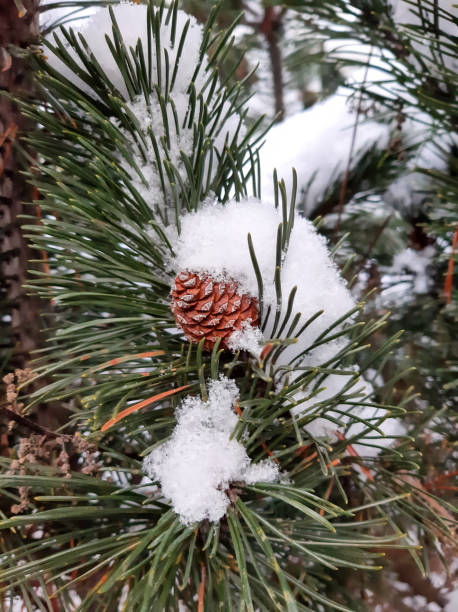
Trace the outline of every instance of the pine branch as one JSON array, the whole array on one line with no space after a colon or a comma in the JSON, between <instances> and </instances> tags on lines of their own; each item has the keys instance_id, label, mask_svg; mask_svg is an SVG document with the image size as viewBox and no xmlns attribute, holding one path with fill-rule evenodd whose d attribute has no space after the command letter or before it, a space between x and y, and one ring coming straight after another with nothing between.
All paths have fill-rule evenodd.
<instances>
[{"instance_id":1,"label":"pine branch","mask_svg":"<svg viewBox=\"0 0 458 612\"><path fill-rule=\"evenodd\" d=\"M38 271L30 285L45 298L55 300L48 346L40 352L35 363L35 381L46 380L45 387L28 392L26 399L29 410L44 401L66 401L72 411L69 421L97 451L96 472L84 449L75 457L76 465L65 473L53 457L26 463L1 458L0 489L5 499L16 504L25 488L30 493L31 511L13 517L4 501L2 553L2 579L9 597L18 593L32 602L36 588L29 575L50 583L58 603L69 608L76 589L84 609L117 608L124 599L127 609L176 609L178 602L211 610L239 606L265 610L354 609L349 592L332 587L347 569L378 573L383 552L406 550L420 567L418 544L408 541L405 526L418 528L422 538L450 537L450 505L439 497L418 480L420 458L413 439L394 432L386 445L384 426L387 418L403 419L415 395L410 388L395 390L406 373L400 369L378 382L391 353L397 350L400 332L389 334L386 312L357 321L362 304L322 325L322 310L304 315L297 311L298 288L286 288L283 273L296 226L306 222L295 215L297 176L291 195L275 177L276 240L270 245L275 269L265 273L258 245L249 234L248 243L260 300L273 291L259 315L266 345L259 355L221 350L219 342L209 351L182 339L170 307L171 263L185 215L201 212L208 196L220 203L243 198L252 179L257 193L256 149L262 136L245 127L244 99L237 88L220 82L217 69L230 51L233 26L222 32L214 30L216 11L210 14L197 55L191 27L178 12L178 3L147 5L145 36L126 45L124 25L112 12L106 48L95 55L90 30L83 37L65 30L47 43L49 59L37 58L37 71L48 103L23 101L20 109L38 125L28 137L38 154L38 174L29 176L41 193L42 225L27 224L35 247L47 250L49 270ZM250 483L233 477L224 491L228 512L217 521L184 521L154 482L143 478L142 460L170 442L187 407L209 406L213 385L230 377L239 397L227 414L231 427L228 442L245 452L251 466L265 461L289 479ZM312 434L310 425L319 419L335 436ZM320 362L303 359L319 347L330 349ZM362 11L363 30L380 17ZM331 377L339 381L334 391L321 395ZM383 225L378 231L395 231L397 217ZM360 384L359 373L366 374L373 387ZM382 241L375 240L368 251L372 257ZM353 211L346 204L341 225ZM297 344L301 351L286 352Z\"/></svg>"},{"instance_id":2,"label":"pine branch","mask_svg":"<svg viewBox=\"0 0 458 612\"><path fill-rule=\"evenodd\" d=\"M20 425L24 426L26 429L45 436L45 437L57 439L57 438L61 438L65 440L70 440L72 436L66 434L56 433L42 426L38 423L4 406L0 408L0 410L4 416L11 421L14 421Z\"/></svg>"}]
</instances>

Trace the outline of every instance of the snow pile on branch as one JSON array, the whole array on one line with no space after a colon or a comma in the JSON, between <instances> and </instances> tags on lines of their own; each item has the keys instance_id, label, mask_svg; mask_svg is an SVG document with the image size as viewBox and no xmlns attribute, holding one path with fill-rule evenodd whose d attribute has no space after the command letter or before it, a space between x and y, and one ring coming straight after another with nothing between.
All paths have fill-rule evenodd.
<instances>
[{"instance_id":1,"label":"snow pile on branch","mask_svg":"<svg viewBox=\"0 0 458 612\"><path fill-rule=\"evenodd\" d=\"M411 0L389 0L392 10L393 19L400 31L407 30L413 37L416 27L421 29L413 45L416 51L421 54L423 63L428 66L432 74L440 77L441 69L446 68L454 73L458 72L458 61L452 37L456 37L456 23L453 19L456 15L456 2L452 0L440 0L436 3L416 3ZM437 44L437 40L443 42L448 41L447 49L443 46L439 53L441 47ZM420 70L422 66L415 60Z\"/></svg>"},{"instance_id":2,"label":"snow pile on branch","mask_svg":"<svg viewBox=\"0 0 458 612\"><path fill-rule=\"evenodd\" d=\"M263 306L277 310L277 297L274 280L276 265L276 247L278 226L282 221L282 212L272 204L251 197L240 202L231 201L224 205L217 203L207 203L196 212L183 216L181 223L181 234L171 238L176 256L171 265L176 272L184 270L209 274L217 281L226 282L228 278L236 279L239 285L239 291L253 297L258 297L258 283L250 255L247 237L250 232L263 283ZM281 279L283 299L280 308L282 315L286 314L288 297L293 288L298 286L293 306L293 314L299 311L302 315L302 323L322 309L324 313L302 334L300 347L296 345L295 352L305 348L334 321L347 313L354 305L353 299L330 256L325 238L319 235L310 221L295 213L288 250L282 254ZM264 333L268 339L272 330L274 315Z\"/></svg>"},{"instance_id":3,"label":"snow pile on branch","mask_svg":"<svg viewBox=\"0 0 458 612\"><path fill-rule=\"evenodd\" d=\"M260 152L261 166L261 192L268 201L274 199L273 176L275 168L279 179L284 178L288 192L292 188L291 167L296 168L298 175L298 200L305 214L310 215L326 195L326 190L341 180L351 154L350 171L354 170L365 154L372 150L384 151L389 145L391 124L360 118L356 128L353 151L351 146L356 115L348 105L349 90L342 86L336 94L304 111L289 118L273 127L267 135L265 143ZM390 183L383 196L385 203L405 214L416 215L429 193L431 182L428 176L415 170L421 168L446 172L448 163L446 152L457 143L454 135L435 132L433 122L430 116L415 109L413 117L406 120L403 129L403 145L406 150L415 150L415 154L405 163L405 171Z\"/></svg>"},{"instance_id":4,"label":"snow pile on branch","mask_svg":"<svg viewBox=\"0 0 458 612\"><path fill-rule=\"evenodd\" d=\"M391 266L382 267L382 288L381 303L387 306L407 300L412 299L417 295L426 294L430 290L431 280L431 275L429 271L432 265L433 259L436 253L434 246L430 245L419 251L409 248L403 250L395 255Z\"/></svg>"},{"instance_id":5,"label":"snow pile on branch","mask_svg":"<svg viewBox=\"0 0 458 612\"><path fill-rule=\"evenodd\" d=\"M446 152L458 143L458 138L453 134L434 134L431 118L427 114L423 113L416 118L422 123L408 121L407 129L408 135L406 145L415 147L418 142L422 143L414 155L407 163L406 171L393 181L387 189L384 195L385 202L405 215L417 216L425 200L430 197L431 185L431 179L425 174L416 171L417 167L447 173L448 161Z\"/></svg>"},{"instance_id":6,"label":"snow pile on branch","mask_svg":"<svg viewBox=\"0 0 458 612\"><path fill-rule=\"evenodd\" d=\"M128 87L106 40L107 35L113 42L113 25L108 7L102 7L82 23L75 26L70 25L77 35L80 34L84 37L89 48L89 56L93 55L111 83L127 101L130 97ZM166 66L164 48L167 52L170 67L173 71L179 48L179 42L187 23L189 23L186 39L186 50L180 58L176 81L189 85L199 60L200 47L202 40L202 28L195 18L180 10L177 14L175 45L170 44L171 22L167 25L163 24L160 29L161 48L161 73L164 80ZM135 50L139 40L146 60L148 52L148 39L147 6L125 3L121 3L111 7L128 56L131 56L131 49ZM95 91L65 63L60 60L52 51L47 49L48 63L61 74L93 97ZM82 61L76 52L63 37L55 33L50 39L51 44L55 39L62 41L66 50L81 70L88 74ZM157 59L155 49L155 41L152 40L152 83L158 83ZM200 84L205 78L200 74Z\"/></svg>"},{"instance_id":7,"label":"snow pile on branch","mask_svg":"<svg viewBox=\"0 0 458 612\"><path fill-rule=\"evenodd\" d=\"M114 88L111 92L124 98L129 123L133 117L137 124L135 136L123 127L120 131L129 147L128 154L119 161L131 178L134 186L152 210L165 205L164 200L170 200L173 192L170 180L177 185L189 183L183 155L189 159L191 167L195 166L194 154L202 137L199 133L199 124L207 121L202 118L204 104L208 119L203 139L208 143L204 161L203 184L215 177L218 166L218 158L224 154L225 147L244 138L246 130L232 104L218 93L219 80L213 95L209 97L211 70L206 56L202 57L203 29L196 19L179 9L175 24L163 22L159 29L160 47L160 62L156 53L156 40L152 31L151 54L149 59L147 7L122 3L111 7L128 56L134 56L141 65L138 47L142 47L144 60L151 73L151 91L147 102L144 94L127 87L126 81L106 41L106 36L113 42L113 22L108 8L101 8L74 32L83 35L89 48L88 59L92 54ZM97 92L50 50L46 50L49 65L89 95L106 101L106 89ZM57 37L81 70L90 76L77 53L63 37ZM179 178L169 178L165 164L178 172ZM194 103L196 107L193 121L189 121L189 112ZM165 81L171 89L165 97ZM210 158L212 158L211 175L207 176L210 169ZM159 169L156 152L161 160ZM118 126L118 119L111 119ZM184 42L181 50L182 36Z\"/></svg>"},{"instance_id":8,"label":"snow pile on branch","mask_svg":"<svg viewBox=\"0 0 458 612\"><path fill-rule=\"evenodd\" d=\"M242 444L230 436L238 420L234 408L240 394L233 380L222 377L208 383L208 402L196 397L186 397L176 412L177 423L170 439L159 447L155 449L145 458L143 468L146 473L152 480L160 482L163 495L171 500L174 510L185 524L189 524L207 519L212 522L217 521L225 514L230 501L227 493L232 483L253 484L257 482L272 482L278 479L279 475L278 467L273 460L269 459L253 465Z\"/></svg>"},{"instance_id":9,"label":"snow pile on branch","mask_svg":"<svg viewBox=\"0 0 458 612\"><path fill-rule=\"evenodd\" d=\"M267 339L272 337L276 312L280 311L280 321L287 314L289 294L296 288L296 292L289 321L291 322L296 313L302 314L296 332L311 317L317 313L323 311L314 322L303 331L297 342L286 347L281 356L281 363L285 364L305 353L318 336L355 306L354 300L330 257L325 238L317 233L312 223L296 213L287 251L282 253L281 280L282 301L278 305L274 278L276 267L276 247L278 227L283 220L281 210L270 203L252 197L240 202L231 201L225 205L218 203L207 203L196 212L185 215L181 222L181 233L169 236L175 252L175 259L170 263L175 272L184 271L211 275L217 282L226 282L228 278L237 279L239 292L258 298L258 282L250 255L247 238L250 233L263 284L262 305L265 313L270 306L271 312L263 335ZM324 343L311 351L316 364L328 357ZM342 348L341 343L333 343L336 352ZM240 337L233 340L235 347L240 347Z\"/></svg>"},{"instance_id":10,"label":"snow pile on branch","mask_svg":"<svg viewBox=\"0 0 458 612\"><path fill-rule=\"evenodd\" d=\"M357 58L359 62L365 53L370 61L370 68L353 68L348 76L349 87L344 85L338 88L335 94L305 110L290 117L275 126L267 133L265 143L260 152L261 170L261 190L264 198L273 199L273 173L276 168L279 179L284 178L288 192L291 187L291 167L296 168L298 175L298 201L305 215L310 215L326 195L327 190L341 180L348 164L350 171L354 170L366 154L373 150L383 152L389 145L393 126L386 119L387 107L380 106L378 112L382 120L377 122L377 116L369 120L363 112L359 115L349 102L359 86L381 98L394 99L398 94L405 98L407 105L402 109L406 118L402 131L402 144L405 151L417 151L406 163L405 171L391 183L384 195L385 202L406 214L415 215L425 198L430 187L430 178L414 170L424 168L446 171L448 163L446 151L456 144L456 138L453 134L438 132L432 117L415 106L409 107L410 94L398 84L395 92L392 86L389 65L383 55L377 55L377 50L358 42L333 49L334 42L328 40L328 50L334 58L341 57L343 61ZM409 23L418 24L410 9L419 10L406 2L398 2L394 20L413 18ZM442 2L442 8L450 10L450 2ZM355 139L352 147L353 134Z\"/></svg>"},{"instance_id":11,"label":"snow pile on branch","mask_svg":"<svg viewBox=\"0 0 458 612\"><path fill-rule=\"evenodd\" d=\"M277 168L278 178L284 178L288 193L291 188L291 168L295 167L298 173L298 200L304 202L304 213L308 214L315 208L331 184L339 178L345 170L350 155L353 131L357 114L348 107L347 98L348 90L340 89L336 94L300 113L294 115L273 127L267 135L265 143L260 152L261 172L261 190L264 197L270 200L274 198L273 185L273 170ZM373 121L360 120L357 128L351 163L351 169L357 165L365 153L373 147L382 150L388 146L390 131L389 126Z\"/></svg>"},{"instance_id":12,"label":"snow pile on branch","mask_svg":"<svg viewBox=\"0 0 458 612\"><path fill-rule=\"evenodd\" d=\"M293 289L297 288L288 323L281 335L285 338L286 332L297 312L302 316L294 331L298 331L308 319L322 309L323 313L298 336L297 341L284 347L276 362L277 366L293 367L289 375L293 380L303 373L302 368L324 366L331 369L338 363L338 353L344 349L347 341L342 338L312 346L317 338L339 319L343 318L356 305L330 256L325 238L319 235L311 222L296 213L287 251L282 252L281 265L281 303L277 304L274 276L276 264L276 245L278 228L283 219L281 211L272 204L252 198L239 202L232 201L227 204L208 203L196 212L183 216L180 235L169 235L176 255L171 264L175 272L188 271L210 275L221 283L228 278L236 279L239 284L239 291L258 298L258 283L249 251L247 237L250 233L263 284L263 300L264 316L270 306L271 312L263 333L265 343L273 337L275 315L279 312L281 322L288 312L288 298ZM311 435L334 437L337 429L341 431L351 424L347 434L353 436L368 428L359 419L368 420L373 424L378 424L389 435L394 431L401 433L392 419L385 421L386 412L376 408L364 407L365 395L371 392L370 386L363 382L362 393L354 393L362 387L357 385L348 391L357 405L339 405L338 396L353 375L327 375L320 386L321 390L312 398L304 400L313 390L308 388L297 393L298 407L292 410L297 417L310 413L317 416L304 426ZM229 343L230 348L247 350L259 357L261 345L260 330L243 330L236 333ZM326 412L318 404L327 400L334 409ZM340 323L333 329L332 334L344 329L344 324ZM367 454L375 452L369 447ZM371 431L364 436L374 435ZM279 386L283 380L276 380Z\"/></svg>"},{"instance_id":13,"label":"snow pile on branch","mask_svg":"<svg viewBox=\"0 0 458 612\"><path fill-rule=\"evenodd\" d=\"M359 375L355 368L353 374L329 374L319 386L324 388L317 395L293 408L292 412L298 417L322 414L307 422L304 428L313 438L335 438L337 431L344 433L347 440L363 434L356 443L352 443L353 448L360 456L373 457L380 453L382 448L392 443L394 437L406 435L406 429L400 420L395 418L389 418L389 410L369 405L374 402L373 396L374 390L371 384ZM326 346L322 352L322 357L333 358L333 346ZM318 366L312 355L304 358L303 365ZM319 402L326 402L327 406L323 409L313 406ZM345 401L341 397L342 390L348 385L350 386L345 392ZM297 395L298 399L306 397L307 392L301 392ZM370 426L375 427L382 433L383 437L376 431L372 430Z\"/></svg>"}]
</instances>

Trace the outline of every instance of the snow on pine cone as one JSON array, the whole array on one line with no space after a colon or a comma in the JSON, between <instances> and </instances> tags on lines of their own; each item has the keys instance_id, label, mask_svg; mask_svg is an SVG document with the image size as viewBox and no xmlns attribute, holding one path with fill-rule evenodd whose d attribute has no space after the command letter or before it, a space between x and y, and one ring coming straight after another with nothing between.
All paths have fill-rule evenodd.
<instances>
[{"instance_id":1,"label":"snow on pine cone","mask_svg":"<svg viewBox=\"0 0 458 612\"><path fill-rule=\"evenodd\" d=\"M236 281L229 279L225 282L219 282L208 275L200 276L191 272L182 272L177 275L171 292L172 300L171 307L177 324L183 331L187 339L192 342L197 343L205 337L204 350L211 351L218 338L221 338L220 348L227 348L227 342L234 331L242 329L243 324L248 324L254 327L258 325L258 304L256 299L243 294L237 294L238 285Z\"/></svg>"}]
</instances>

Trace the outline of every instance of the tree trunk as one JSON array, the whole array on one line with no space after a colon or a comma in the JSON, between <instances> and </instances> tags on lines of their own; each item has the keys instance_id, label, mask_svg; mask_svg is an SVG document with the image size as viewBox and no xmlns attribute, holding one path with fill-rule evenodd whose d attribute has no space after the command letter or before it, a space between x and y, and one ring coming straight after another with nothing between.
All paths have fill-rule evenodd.
<instances>
[{"instance_id":1,"label":"tree trunk","mask_svg":"<svg viewBox=\"0 0 458 612\"><path fill-rule=\"evenodd\" d=\"M26 203L33 201L33 192L20 171L27 167L24 162L25 158L17 144L17 139L31 128L30 121L21 115L16 104L3 94L26 95L32 93L33 83L32 75L26 55L27 49L38 41L39 25L38 0L1 0L0 5L0 281L1 285L0 310L1 329L9 325L10 333L1 333L0 350L8 344L14 349L9 368L24 367L28 361L32 350L38 346L40 322L40 301L37 297L27 295L23 285L27 278L28 260L37 256L30 248L22 232L20 214L35 214L32 207Z\"/></svg>"}]
</instances>

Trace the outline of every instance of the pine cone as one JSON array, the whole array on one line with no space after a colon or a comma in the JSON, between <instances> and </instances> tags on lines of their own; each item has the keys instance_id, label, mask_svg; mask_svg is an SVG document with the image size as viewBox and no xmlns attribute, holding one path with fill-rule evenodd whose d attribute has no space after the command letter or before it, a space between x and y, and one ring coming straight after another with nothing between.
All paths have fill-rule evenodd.
<instances>
[{"instance_id":1,"label":"pine cone","mask_svg":"<svg viewBox=\"0 0 458 612\"><path fill-rule=\"evenodd\" d=\"M226 348L229 337L235 331L241 329L243 323L247 322L253 326L258 326L258 305L257 300L246 295L237 293L238 286L236 281L218 282L207 275L201 276L191 272L182 272L176 278L171 293L172 299L171 308L178 326L182 329L187 339L192 342L197 343L205 337L204 350L211 351L217 339L221 338L221 348Z\"/></svg>"}]
</instances>

